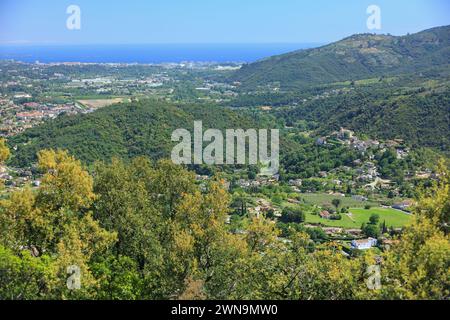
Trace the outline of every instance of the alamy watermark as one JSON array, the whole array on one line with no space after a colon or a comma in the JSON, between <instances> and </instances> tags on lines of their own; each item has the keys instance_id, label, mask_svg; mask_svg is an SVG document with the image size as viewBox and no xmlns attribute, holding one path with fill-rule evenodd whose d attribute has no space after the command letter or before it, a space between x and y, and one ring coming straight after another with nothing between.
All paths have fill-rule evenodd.
<instances>
[{"instance_id":1,"label":"alamy watermark","mask_svg":"<svg viewBox=\"0 0 450 320\"><path fill-rule=\"evenodd\" d=\"M379 290L382 288L381 283L381 269L379 265L372 265L367 267L366 273L368 277L366 280L366 284L369 290Z\"/></svg>"},{"instance_id":2,"label":"alamy watermark","mask_svg":"<svg viewBox=\"0 0 450 320\"><path fill-rule=\"evenodd\" d=\"M369 16L367 20L367 28L370 30L381 30L382 26L381 25L381 8L377 5L370 5L367 9L367 13Z\"/></svg>"},{"instance_id":3,"label":"alamy watermark","mask_svg":"<svg viewBox=\"0 0 450 320\"><path fill-rule=\"evenodd\" d=\"M79 6L77 5L71 5L67 7L66 12L69 16L66 21L66 26L68 30L80 30L81 28L81 10Z\"/></svg>"},{"instance_id":4,"label":"alamy watermark","mask_svg":"<svg viewBox=\"0 0 450 320\"><path fill-rule=\"evenodd\" d=\"M183 129L177 129L172 134L172 142L181 142L173 148L171 156L172 161L177 164L237 165L262 165L261 174L274 175L279 172L279 129L270 130L270 154L268 148L269 146L268 137L269 130L265 129L229 129L225 130L225 139L221 130L215 129L209 129L203 132L203 126L202 121L194 121L194 133L193 140L190 131ZM209 143L205 148L204 143Z\"/></svg>"},{"instance_id":5,"label":"alamy watermark","mask_svg":"<svg viewBox=\"0 0 450 320\"><path fill-rule=\"evenodd\" d=\"M67 267L67 274L69 274L69 276L67 279L66 284L68 289L71 290L80 290L81 288L81 270L79 266L75 265L72 265Z\"/></svg>"}]
</instances>

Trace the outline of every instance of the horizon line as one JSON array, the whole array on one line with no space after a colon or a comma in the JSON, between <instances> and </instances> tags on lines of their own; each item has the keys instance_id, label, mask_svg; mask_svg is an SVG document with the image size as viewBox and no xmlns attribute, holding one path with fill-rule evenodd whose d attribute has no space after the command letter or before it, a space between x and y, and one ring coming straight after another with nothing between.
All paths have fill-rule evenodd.
<instances>
[{"instance_id":1,"label":"horizon line","mask_svg":"<svg viewBox=\"0 0 450 320\"><path fill-rule=\"evenodd\" d=\"M321 45L329 43L330 42L315 42L317 41L309 42L310 41L302 42L279 42L273 41L275 42L147 42L138 43L140 42L131 43L65 43L33 42L0 42L0 46L66 46L130 46L153 45L296 45L300 44Z\"/></svg>"}]
</instances>

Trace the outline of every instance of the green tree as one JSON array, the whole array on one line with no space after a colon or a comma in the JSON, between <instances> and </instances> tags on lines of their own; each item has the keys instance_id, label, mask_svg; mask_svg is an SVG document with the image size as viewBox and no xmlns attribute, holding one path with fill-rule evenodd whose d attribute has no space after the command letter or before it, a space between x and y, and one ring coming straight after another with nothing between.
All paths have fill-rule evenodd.
<instances>
[{"instance_id":1,"label":"green tree","mask_svg":"<svg viewBox=\"0 0 450 320\"><path fill-rule=\"evenodd\" d=\"M42 179L42 184L36 194L27 188L10 193L6 199L0 202L0 224L1 240L15 255L17 261L24 264L33 263L39 264L45 260L45 266L49 266L44 272L50 280L46 285L46 293L45 298L53 298L57 299L70 298L74 299L91 297L95 296L94 288L96 284L96 280L90 271L89 264L93 257L106 251L116 238L114 232L109 232L100 227L98 223L87 210L94 197L90 176L77 161L64 152L49 151L41 153L40 168L49 170ZM67 270L68 266L77 266L83 275L82 290L72 291L66 287L67 276ZM30 280L19 277L10 280L18 287L25 285L21 282ZM23 252L28 251L32 253L32 259ZM75 189L80 194L72 194Z\"/></svg>"},{"instance_id":2,"label":"green tree","mask_svg":"<svg viewBox=\"0 0 450 320\"><path fill-rule=\"evenodd\" d=\"M378 225L380 218L381 217L377 214L372 214L369 219L369 223L372 225Z\"/></svg>"},{"instance_id":3,"label":"green tree","mask_svg":"<svg viewBox=\"0 0 450 320\"><path fill-rule=\"evenodd\" d=\"M379 229L378 225L370 224L366 224L362 229L363 233L368 237L377 238L380 236L380 227Z\"/></svg>"},{"instance_id":4,"label":"green tree","mask_svg":"<svg viewBox=\"0 0 450 320\"><path fill-rule=\"evenodd\" d=\"M6 145L5 140L0 138L0 166L2 166L3 165L5 161L7 161L10 155L10 153L9 149ZM0 191L3 187L3 182L4 181L0 180Z\"/></svg>"},{"instance_id":5,"label":"green tree","mask_svg":"<svg viewBox=\"0 0 450 320\"><path fill-rule=\"evenodd\" d=\"M142 298L142 289L143 281L136 265L136 261L126 256L112 256L100 257L97 262L92 263L92 271L98 282L98 286L96 298L103 300L136 300Z\"/></svg>"},{"instance_id":6,"label":"green tree","mask_svg":"<svg viewBox=\"0 0 450 320\"><path fill-rule=\"evenodd\" d=\"M333 199L332 202L333 206L337 209L335 210L338 211L338 209L342 202L340 199Z\"/></svg>"},{"instance_id":7,"label":"green tree","mask_svg":"<svg viewBox=\"0 0 450 320\"><path fill-rule=\"evenodd\" d=\"M0 138L0 164L2 164L6 161L7 161L10 156L10 152L8 147L6 145L5 140Z\"/></svg>"},{"instance_id":8,"label":"green tree","mask_svg":"<svg viewBox=\"0 0 450 320\"><path fill-rule=\"evenodd\" d=\"M63 208L69 209L76 211L86 209L90 206L95 197L93 190L93 180L89 173L82 168L81 163L65 151L44 150L39 152L38 157L38 167L44 174L37 198L40 206L44 206L49 210L57 211Z\"/></svg>"},{"instance_id":9,"label":"green tree","mask_svg":"<svg viewBox=\"0 0 450 320\"><path fill-rule=\"evenodd\" d=\"M450 263L450 239L446 231L445 220L448 215L448 203L450 198L449 189L449 176L444 169L440 174L440 179L431 190L422 192L415 210L415 220L412 225L406 228L401 237L400 242L384 255L384 262L382 266L382 289L376 293L376 298L387 299L446 299L450 293L450 271L448 267Z\"/></svg>"},{"instance_id":10,"label":"green tree","mask_svg":"<svg viewBox=\"0 0 450 320\"><path fill-rule=\"evenodd\" d=\"M45 299L51 289L52 282L54 281L54 275L51 268L52 260L49 256L34 257L29 250L24 250L17 254L10 249L6 248L0 244L0 300L34 300Z\"/></svg>"},{"instance_id":11,"label":"green tree","mask_svg":"<svg viewBox=\"0 0 450 320\"><path fill-rule=\"evenodd\" d=\"M284 223L303 223L305 220L305 213L300 209L296 208L296 209L287 207L283 209L282 214L280 221Z\"/></svg>"}]
</instances>

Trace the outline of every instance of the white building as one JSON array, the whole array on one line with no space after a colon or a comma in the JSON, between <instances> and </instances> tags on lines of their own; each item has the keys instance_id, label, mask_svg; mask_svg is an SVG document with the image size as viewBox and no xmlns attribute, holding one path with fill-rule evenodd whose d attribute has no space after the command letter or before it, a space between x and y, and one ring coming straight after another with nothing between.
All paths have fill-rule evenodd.
<instances>
[{"instance_id":1,"label":"white building","mask_svg":"<svg viewBox=\"0 0 450 320\"><path fill-rule=\"evenodd\" d=\"M369 239L359 240L353 240L351 243L351 247L352 249L365 250L369 249L377 245L377 239L371 238L367 238Z\"/></svg>"}]
</instances>

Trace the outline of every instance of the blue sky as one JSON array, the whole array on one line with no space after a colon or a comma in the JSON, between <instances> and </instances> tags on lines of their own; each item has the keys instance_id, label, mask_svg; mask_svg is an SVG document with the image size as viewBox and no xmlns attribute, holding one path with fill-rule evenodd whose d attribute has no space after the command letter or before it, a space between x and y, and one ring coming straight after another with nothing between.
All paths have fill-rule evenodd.
<instances>
[{"instance_id":1,"label":"blue sky","mask_svg":"<svg viewBox=\"0 0 450 320\"><path fill-rule=\"evenodd\" d=\"M399 35L416 32L431 27L450 24L450 0L444 0L197 0L46 0L0 0L0 43L63 44L106 44L147 43L303 43L308 42L323 43L337 40L355 33L369 32L366 26L367 15L366 10L369 5L375 4L381 8L382 18L382 29L378 32ZM66 8L72 4L78 5L81 9L81 30L67 30L66 25L67 16Z\"/></svg>"}]
</instances>

